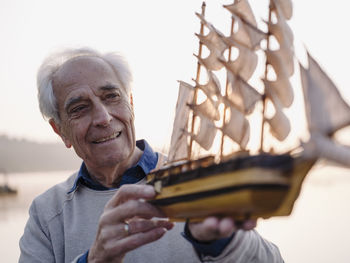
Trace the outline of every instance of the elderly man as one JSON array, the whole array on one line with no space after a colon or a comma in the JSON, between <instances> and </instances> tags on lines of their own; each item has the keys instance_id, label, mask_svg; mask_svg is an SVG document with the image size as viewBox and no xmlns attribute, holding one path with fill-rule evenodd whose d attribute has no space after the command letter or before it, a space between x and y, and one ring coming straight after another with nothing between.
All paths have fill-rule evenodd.
<instances>
[{"instance_id":1,"label":"elderly man","mask_svg":"<svg viewBox=\"0 0 350 263\"><path fill-rule=\"evenodd\" d=\"M41 112L68 148L73 146L76 153L83 161L79 171L35 199L30 207L30 216L20 243L21 253L20 262L199 262L283 262L278 250L275 246L262 238L253 229L256 222L248 221L243 224L242 229L236 229L233 219L210 217L200 223L192 224L179 223L175 225L167 220L158 209L146 201L155 197L155 192L153 188L144 184L146 173L162 164L162 155L153 151L146 141L142 140L136 142L134 124L133 103L130 86L131 74L124 59L115 53L101 54L89 48L63 51L50 57L43 64L38 73L38 95Z\"/></svg>"}]
</instances>

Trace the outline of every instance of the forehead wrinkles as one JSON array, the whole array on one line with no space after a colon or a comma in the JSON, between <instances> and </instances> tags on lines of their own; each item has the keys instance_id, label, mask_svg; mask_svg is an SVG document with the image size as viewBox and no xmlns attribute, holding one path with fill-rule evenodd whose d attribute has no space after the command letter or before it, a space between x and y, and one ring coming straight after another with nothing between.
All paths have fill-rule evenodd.
<instances>
[{"instance_id":1,"label":"forehead wrinkles","mask_svg":"<svg viewBox=\"0 0 350 263\"><path fill-rule=\"evenodd\" d=\"M87 78L91 81L96 80L96 82L102 78L115 78L120 82L118 76L108 63L102 59L97 57L78 57L67 61L54 73L53 78L53 87L61 88L61 87L73 85L77 83L83 83ZM90 76L96 76L95 79Z\"/></svg>"}]
</instances>

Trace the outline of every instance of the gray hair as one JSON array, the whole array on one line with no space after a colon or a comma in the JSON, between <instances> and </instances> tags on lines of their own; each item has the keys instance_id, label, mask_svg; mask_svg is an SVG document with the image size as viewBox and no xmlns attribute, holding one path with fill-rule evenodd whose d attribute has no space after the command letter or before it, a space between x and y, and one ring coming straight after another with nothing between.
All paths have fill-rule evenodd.
<instances>
[{"instance_id":1,"label":"gray hair","mask_svg":"<svg viewBox=\"0 0 350 263\"><path fill-rule=\"evenodd\" d=\"M54 75L65 62L77 57L96 57L100 58L110 65L125 89L128 96L130 95L131 89L132 75L127 62L120 54L114 53L108 53L102 54L95 50L90 48L80 48L76 49L66 49L60 52L54 53L46 58L40 67L37 74L38 100L41 113L45 119L52 119L59 124L60 120L57 104L52 85L52 79Z\"/></svg>"}]
</instances>

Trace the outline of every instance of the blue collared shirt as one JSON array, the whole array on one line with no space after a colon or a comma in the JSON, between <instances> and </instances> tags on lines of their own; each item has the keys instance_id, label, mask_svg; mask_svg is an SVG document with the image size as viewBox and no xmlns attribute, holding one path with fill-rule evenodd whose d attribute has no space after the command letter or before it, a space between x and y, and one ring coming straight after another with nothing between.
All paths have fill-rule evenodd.
<instances>
[{"instance_id":1,"label":"blue collared shirt","mask_svg":"<svg viewBox=\"0 0 350 263\"><path fill-rule=\"evenodd\" d=\"M150 171L156 167L158 160L158 153L153 151L149 144L144 140L140 140L136 142L136 146L143 151L143 153L140 159L136 165L126 170L123 175L120 183L119 187L125 184L132 184L136 183L144 178ZM98 182L92 179L88 171L84 162L83 162L81 166L76 179L73 186L68 193L70 193L76 190L79 184L82 184L92 189L102 191L112 189L102 185Z\"/></svg>"},{"instance_id":2,"label":"blue collared shirt","mask_svg":"<svg viewBox=\"0 0 350 263\"><path fill-rule=\"evenodd\" d=\"M136 183L141 180L152 170L156 167L158 160L158 153L153 151L149 144L144 140L140 140L136 142L136 146L144 152L136 165L126 170L123 175L120 183L119 187L124 184L132 184ZM194 240L186 229L187 229L187 223L185 229L186 230L182 234L194 247L198 253L206 255L216 256L220 254L233 237L223 239L209 243L203 244ZM85 185L85 186L98 191L110 190L112 188L107 188L91 178L84 162L83 162L81 166L76 179L73 186L68 193L70 193L76 190L80 184ZM87 262L88 251L78 259L78 263L82 263Z\"/></svg>"}]
</instances>

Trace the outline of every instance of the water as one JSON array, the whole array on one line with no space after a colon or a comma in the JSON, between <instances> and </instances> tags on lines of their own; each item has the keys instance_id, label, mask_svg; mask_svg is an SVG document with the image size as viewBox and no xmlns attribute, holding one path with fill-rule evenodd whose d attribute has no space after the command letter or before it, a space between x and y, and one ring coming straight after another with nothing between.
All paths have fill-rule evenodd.
<instances>
[{"instance_id":1,"label":"water","mask_svg":"<svg viewBox=\"0 0 350 263\"><path fill-rule=\"evenodd\" d=\"M288 217L282 217L259 221L257 229L264 237L278 245L286 263L308 263L312 262L325 263L333 262L342 263L349 262L350 238L350 169L326 166L313 169L306 179L300 196L295 205L292 215ZM46 173L11 174L9 178L10 185L18 189L17 196L0 197L0 248L1 262L17 262L19 255L18 241L23 233L24 225L28 218L28 208L34 197L51 186L66 179L72 172L52 172Z\"/></svg>"},{"instance_id":2,"label":"water","mask_svg":"<svg viewBox=\"0 0 350 263\"><path fill-rule=\"evenodd\" d=\"M287 263L313 262L322 263L327 263L334 262L341 263L350 262L349 249L350 251L350 179L350 169L325 166L317 169L313 169L310 174L306 177L300 196L296 202L291 216L287 217L274 218L259 222L258 231L266 238L272 241L279 246L281 252Z\"/></svg>"},{"instance_id":3,"label":"water","mask_svg":"<svg viewBox=\"0 0 350 263\"><path fill-rule=\"evenodd\" d=\"M44 173L34 173L12 174L8 175L9 186L17 189L18 191L17 195L0 196L0 232L1 236L0 241L0 252L1 258L0 262L9 263L14 262L18 262L19 254L19 247L18 243L21 236L22 236L25 224L29 217L28 212L29 207L34 197L43 192L50 187L57 183L65 180L72 172L48 172Z\"/></svg>"}]
</instances>

